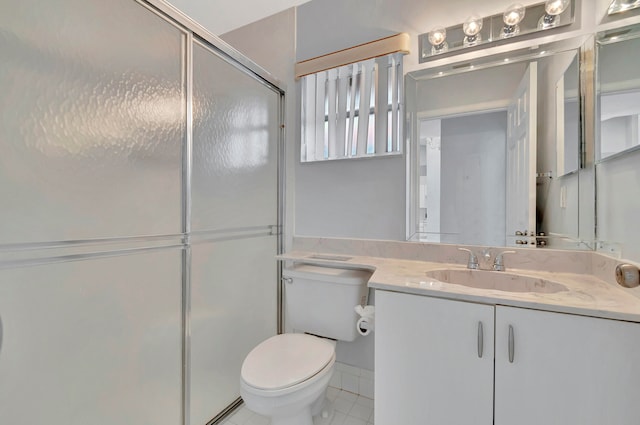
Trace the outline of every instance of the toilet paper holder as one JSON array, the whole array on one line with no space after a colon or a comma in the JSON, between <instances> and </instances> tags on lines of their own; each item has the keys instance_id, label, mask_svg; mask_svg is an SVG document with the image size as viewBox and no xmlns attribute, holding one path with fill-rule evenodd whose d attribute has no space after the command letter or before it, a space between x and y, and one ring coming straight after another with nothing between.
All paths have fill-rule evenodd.
<instances>
[{"instance_id":1,"label":"toilet paper holder","mask_svg":"<svg viewBox=\"0 0 640 425\"><path fill-rule=\"evenodd\" d=\"M364 306L358 305L354 307L355 312L361 317L357 320L356 326L357 330L360 335L365 336L369 335L374 330L375 314L375 307L372 305L366 305Z\"/></svg>"}]
</instances>

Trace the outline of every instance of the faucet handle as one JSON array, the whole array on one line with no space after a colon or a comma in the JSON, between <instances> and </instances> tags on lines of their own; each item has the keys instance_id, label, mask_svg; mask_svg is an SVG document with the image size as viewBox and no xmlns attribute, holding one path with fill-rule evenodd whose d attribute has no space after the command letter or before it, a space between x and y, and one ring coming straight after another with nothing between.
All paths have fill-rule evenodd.
<instances>
[{"instance_id":1,"label":"faucet handle","mask_svg":"<svg viewBox=\"0 0 640 425\"><path fill-rule=\"evenodd\" d=\"M472 250L465 248L458 248L458 250L468 252L469 254L469 258L467 266L468 269L478 269L479 267L478 259L476 255Z\"/></svg>"},{"instance_id":2,"label":"faucet handle","mask_svg":"<svg viewBox=\"0 0 640 425\"><path fill-rule=\"evenodd\" d=\"M503 257L504 254L515 254L518 252L510 250L508 250L498 253L495 257L493 267L494 272L495 271L504 271L505 269Z\"/></svg>"}]
</instances>

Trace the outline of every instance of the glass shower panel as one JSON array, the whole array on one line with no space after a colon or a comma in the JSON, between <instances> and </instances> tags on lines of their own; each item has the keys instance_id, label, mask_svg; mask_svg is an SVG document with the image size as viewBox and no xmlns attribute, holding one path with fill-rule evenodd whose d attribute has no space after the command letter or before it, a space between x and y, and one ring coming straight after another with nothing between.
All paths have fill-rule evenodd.
<instances>
[{"instance_id":1,"label":"glass shower panel","mask_svg":"<svg viewBox=\"0 0 640 425\"><path fill-rule=\"evenodd\" d=\"M277 223L277 162L279 134L279 94L252 77L226 62L202 45L194 43L193 163L192 186L192 230L197 231L252 227L273 225Z\"/></svg>"},{"instance_id":2,"label":"glass shower panel","mask_svg":"<svg viewBox=\"0 0 640 425\"><path fill-rule=\"evenodd\" d=\"M0 243L72 240L107 236L173 234L181 232L181 199L182 145L185 139L186 96L183 57L186 36L183 32L132 0L113 0L106 2L79 0L49 1L24 0L0 4L0 184L0 195L3 205L0 211Z\"/></svg>"},{"instance_id":3,"label":"glass shower panel","mask_svg":"<svg viewBox=\"0 0 640 425\"><path fill-rule=\"evenodd\" d=\"M173 249L164 251L0 270L0 316L2 328L0 346L0 423L14 425L50 424L55 425L87 425L139 424L178 425L181 421L181 249Z\"/></svg>"},{"instance_id":4,"label":"glass shower panel","mask_svg":"<svg viewBox=\"0 0 640 425\"><path fill-rule=\"evenodd\" d=\"M277 243L276 235L192 245L191 294L191 408L190 415L192 424L205 424L239 396L240 371L243 360L252 348L265 339L276 334L277 294L277 262L274 257Z\"/></svg>"}]
</instances>

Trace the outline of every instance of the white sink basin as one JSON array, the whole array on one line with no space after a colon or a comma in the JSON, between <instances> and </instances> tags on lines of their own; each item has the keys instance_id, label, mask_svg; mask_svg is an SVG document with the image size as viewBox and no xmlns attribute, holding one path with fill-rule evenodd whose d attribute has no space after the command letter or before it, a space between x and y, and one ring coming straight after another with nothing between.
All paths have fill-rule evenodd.
<instances>
[{"instance_id":1,"label":"white sink basin","mask_svg":"<svg viewBox=\"0 0 640 425\"><path fill-rule=\"evenodd\" d=\"M554 293L569 290L566 286L560 283L540 278L536 278L503 272L476 270L440 269L426 272L426 276L441 282L461 285L473 288L514 292Z\"/></svg>"}]
</instances>

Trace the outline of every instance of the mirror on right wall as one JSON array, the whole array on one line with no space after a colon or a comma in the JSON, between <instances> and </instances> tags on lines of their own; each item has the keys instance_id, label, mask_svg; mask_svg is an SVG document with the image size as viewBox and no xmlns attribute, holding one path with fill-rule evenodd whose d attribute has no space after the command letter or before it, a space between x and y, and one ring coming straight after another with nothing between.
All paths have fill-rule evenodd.
<instances>
[{"instance_id":1,"label":"mirror on right wall","mask_svg":"<svg viewBox=\"0 0 640 425\"><path fill-rule=\"evenodd\" d=\"M640 57L640 24L631 26L618 28L597 34L596 41L596 144L595 149L597 189L597 250L631 260L640 261Z\"/></svg>"}]
</instances>

